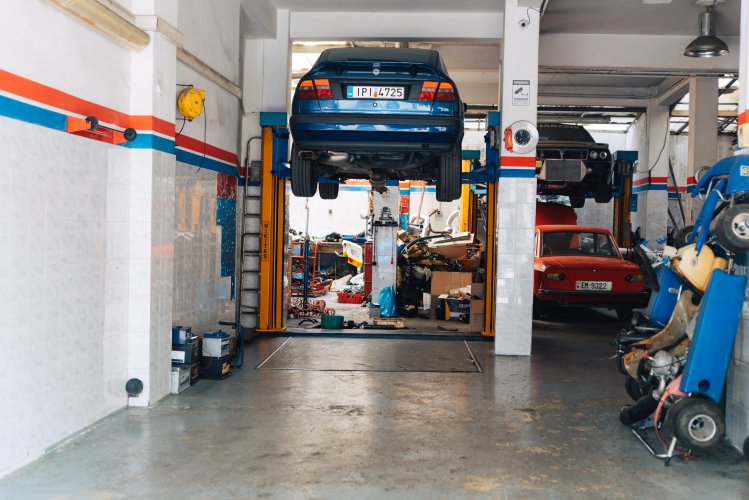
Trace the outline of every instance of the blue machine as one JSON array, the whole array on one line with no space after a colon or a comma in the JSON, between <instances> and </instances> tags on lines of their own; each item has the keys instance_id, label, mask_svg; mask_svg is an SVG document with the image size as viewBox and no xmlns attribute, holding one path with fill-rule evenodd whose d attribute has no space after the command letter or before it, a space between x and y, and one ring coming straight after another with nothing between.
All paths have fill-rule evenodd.
<instances>
[{"instance_id":1,"label":"blue machine","mask_svg":"<svg viewBox=\"0 0 749 500\"><path fill-rule=\"evenodd\" d=\"M701 394L717 402L721 399L737 331L747 283L747 277L742 275L730 275L720 270L714 270L708 288L702 301L681 382L680 390L688 394Z\"/></svg>"},{"instance_id":2,"label":"blue machine","mask_svg":"<svg viewBox=\"0 0 749 500\"><path fill-rule=\"evenodd\" d=\"M665 327L670 320L677 302L679 291L681 284L676 274L666 265L662 265L657 269L656 274L659 285L659 292L653 292L646 308L643 312L644 316L648 319L647 326L661 327Z\"/></svg>"}]
</instances>

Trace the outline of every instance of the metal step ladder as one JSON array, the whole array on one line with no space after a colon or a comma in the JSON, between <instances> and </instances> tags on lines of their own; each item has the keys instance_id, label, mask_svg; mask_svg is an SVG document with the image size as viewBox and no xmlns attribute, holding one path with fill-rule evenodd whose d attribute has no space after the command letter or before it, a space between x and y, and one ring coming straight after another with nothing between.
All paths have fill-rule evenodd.
<instances>
[{"instance_id":1,"label":"metal step ladder","mask_svg":"<svg viewBox=\"0 0 749 500\"><path fill-rule=\"evenodd\" d=\"M260 246L261 220L261 200L260 171L259 162L252 162L247 160L243 174L240 178L243 182L241 187L242 197L241 212L242 222L240 230L241 235L239 259L238 286L239 293L237 298L236 315L236 323L242 326L246 332L253 332L257 328L258 322L259 291ZM249 146L248 144L247 158L249 159Z\"/></svg>"}]
</instances>

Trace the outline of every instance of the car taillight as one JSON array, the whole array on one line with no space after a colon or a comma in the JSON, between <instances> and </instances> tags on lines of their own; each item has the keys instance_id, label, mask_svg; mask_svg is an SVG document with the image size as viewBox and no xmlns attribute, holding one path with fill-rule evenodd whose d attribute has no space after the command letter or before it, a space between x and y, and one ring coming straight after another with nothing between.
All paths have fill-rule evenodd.
<instances>
[{"instance_id":1,"label":"car taillight","mask_svg":"<svg viewBox=\"0 0 749 500\"><path fill-rule=\"evenodd\" d=\"M626 282L640 282L644 281L644 275L642 274L636 274L632 275L628 274L624 278Z\"/></svg>"},{"instance_id":2,"label":"car taillight","mask_svg":"<svg viewBox=\"0 0 749 500\"><path fill-rule=\"evenodd\" d=\"M315 79L313 80L305 80L300 82L297 89L297 98L302 100L319 98L318 99L332 99L332 92L329 81L328 79Z\"/></svg>"},{"instance_id":3,"label":"car taillight","mask_svg":"<svg viewBox=\"0 0 749 500\"><path fill-rule=\"evenodd\" d=\"M454 88L451 83L445 82L441 82L435 98L436 101L445 102L451 102L455 100Z\"/></svg>"},{"instance_id":4,"label":"car taillight","mask_svg":"<svg viewBox=\"0 0 749 500\"><path fill-rule=\"evenodd\" d=\"M552 272L550 273L546 273L546 279L551 280L561 281L565 279L565 277L564 273L556 272Z\"/></svg>"},{"instance_id":5,"label":"car taillight","mask_svg":"<svg viewBox=\"0 0 749 500\"><path fill-rule=\"evenodd\" d=\"M423 84L422 89L419 96L419 101L433 101L438 88L439 84L438 82L430 81L425 81Z\"/></svg>"},{"instance_id":6,"label":"car taillight","mask_svg":"<svg viewBox=\"0 0 749 500\"><path fill-rule=\"evenodd\" d=\"M330 87L329 79L315 79L314 82L317 94L317 98L322 99L332 99L332 91Z\"/></svg>"}]
</instances>

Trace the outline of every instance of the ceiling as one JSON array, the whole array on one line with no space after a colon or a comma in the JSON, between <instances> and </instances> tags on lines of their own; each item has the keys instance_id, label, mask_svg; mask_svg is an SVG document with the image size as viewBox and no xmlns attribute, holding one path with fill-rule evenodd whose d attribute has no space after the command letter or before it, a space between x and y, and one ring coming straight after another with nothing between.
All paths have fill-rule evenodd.
<instances>
[{"instance_id":1,"label":"ceiling","mask_svg":"<svg viewBox=\"0 0 749 500\"><path fill-rule=\"evenodd\" d=\"M503 0L270 0L270 3L279 8L288 9L292 11L319 12L420 12L424 11L437 12L498 12Z\"/></svg>"}]
</instances>

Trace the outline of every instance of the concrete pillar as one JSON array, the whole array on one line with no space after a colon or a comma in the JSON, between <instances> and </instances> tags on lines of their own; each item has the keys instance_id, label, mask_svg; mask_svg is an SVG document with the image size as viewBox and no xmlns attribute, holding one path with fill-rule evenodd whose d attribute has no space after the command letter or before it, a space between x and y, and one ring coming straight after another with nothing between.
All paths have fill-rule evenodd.
<instances>
[{"instance_id":1,"label":"concrete pillar","mask_svg":"<svg viewBox=\"0 0 749 500\"><path fill-rule=\"evenodd\" d=\"M129 308L127 332L128 338L128 377L143 380L144 389L141 395L130 400L132 406L145 406L157 401L169 393L171 362L171 334L173 279L175 191L175 155L149 149L130 149L129 166ZM175 117L176 77L176 48L162 33L150 32L151 42L143 51L131 53L131 91L130 110L133 115L154 116L173 124ZM136 14L160 16L173 25L177 24L177 0L138 0Z\"/></svg>"},{"instance_id":2,"label":"concrete pillar","mask_svg":"<svg viewBox=\"0 0 749 500\"><path fill-rule=\"evenodd\" d=\"M635 147L640 153L638 165L633 184L633 193L637 195L637 211L632 214L632 225L633 231L640 226L641 236L652 241L666 235L668 220L668 195L667 190L670 134L669 129L669 106L662 106L651 101L647 107L645 118L646 122L644 136Z\"/></svg>"},{"instance_id":3,"label":"concrete pillar","mask_svg":"<svg viewBox=\"0 0 749 500\"><path fill-rule=\"evenodd\" d=\"M718 84L718 78L703 78L691 77L689 81L689 126L688 143L687 186L694 185L695 172L704 166L711 166L717 159L717 152L718 140L717 136ZM692 224L697 216L701 207L701 199L687 197L686 208L688 224Z\"/></svg>"},{"instance_id":4,"label":"concrete pillar","mask_svg":"<svg viewBox=\"0 0 749 500\"><path fill-rule=\"evenodd\" d=\"M276 19L276 39L246 39L244 43L243 80L243 105L245 112L242 121L242 144L245 149L247 139L260 134L259 112L287 112L290 99L290 60L291 43L289 38L290 22L290 14L288 9L278 9ZM259 160L259 148L253 143L254 151L252 160ZM243 150L241 154L243 161L247 151Z\"/></svg>"},{"instance_id":5,"label":"concrete pillar","mask_svg":"<svg viewBox=\"0 0 749 500\"><path fill-rule=\"evenodd\" d=\"M497 253L495 351L496 355L530 355L532 330L533 273L536 189L535 166L535 150L522 154L513 153L503 144L500 156L500 176L497 186ZM538 10L530 9L528 3L517 0L504 0L504 33L500 93L502 130L520 120L526 120L535 124L537 112L539 19Z\"/></svg>"},{"instance_id":6,"label":"concrete pillar","mask_svg":"<svg viewBox=\"0 0 749 500\"><path fill-rule=\"evenodd\" d=\"M740 448L749 436L749 402L747 398L749 391L749 310L745 303L734 349L733 359L728 373L726 407L726 438L735 446ZM749 154L749 0L741 0L740 44L741 50L739 57L739 120L738 149L735 154ZM747 274L746 259L738 259L745 265L737 265L737 272Z\"/></svg>"}]
</instances>

